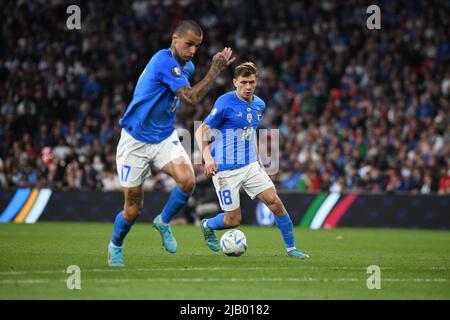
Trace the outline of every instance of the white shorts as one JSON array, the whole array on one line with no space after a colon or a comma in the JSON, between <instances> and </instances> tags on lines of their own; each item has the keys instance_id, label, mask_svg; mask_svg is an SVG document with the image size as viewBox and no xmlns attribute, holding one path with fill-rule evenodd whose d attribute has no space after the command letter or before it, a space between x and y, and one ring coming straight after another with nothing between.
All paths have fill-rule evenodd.
<instances>
[{"instance_id":1,"label":"white shorts","mask_svg":"<svg viewBox=\"0 0 450 320\"><path fill-rule=\"evenodd\" d=\"M212 177L216 191L222 210L227 211L231 211L240 207L240 199L239 194L241 186L249 196L253 199L262 192L274 186L272 181L263 168L261 168L258 162L254 162L254 163L238 169L222 171Z\"/></svg>"},{"instance_id":2,"label":"white shorts","mask_svg":"<svg viewBox=\"0 0 450 320\"><path fill-rule=\"evenodd\" d=\"M121 186L129 188L141 185L150 173L150 165L153 164L156 168L161 169L168 163L180 157L184 157L190 161L188 156L178 137L176 130L166 139L159 143L151 144L142 142L135 139L122 128L120 140L117 147L116 158L117 170Z\"/></svg>"}]
</instances>

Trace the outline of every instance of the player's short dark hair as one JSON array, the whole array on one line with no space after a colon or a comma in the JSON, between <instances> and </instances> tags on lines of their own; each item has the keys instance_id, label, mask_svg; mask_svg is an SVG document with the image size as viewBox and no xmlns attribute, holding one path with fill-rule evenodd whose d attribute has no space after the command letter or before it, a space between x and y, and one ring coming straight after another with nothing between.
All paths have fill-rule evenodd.
<instances>
[{"instance_id":1,"label":"player's short dark hair","mask_svg":"<svg viewBox=\"0 0 450 320\"><path fill-rule=\"evenodd\" d=\"M182 35L183 34L184 34L190 30L196 35L198 36L202 36L203 34L202 30L199 24L196 22L192 20L186 20L179 22L175 28L174 33Z\"/></svg>"},{"instance_id":2,"label":"player's short dark hair","mask_svg":"<svg viewBox=\"0 0 450 320\"><path fill-rule=\"evenodd\" d=\"M257 68L255 64L252 62L244 62L236 67L234 73L234 78L236 79L240 76L247 77L253 75L258 76Z\"/></svg>"}]
</instances>

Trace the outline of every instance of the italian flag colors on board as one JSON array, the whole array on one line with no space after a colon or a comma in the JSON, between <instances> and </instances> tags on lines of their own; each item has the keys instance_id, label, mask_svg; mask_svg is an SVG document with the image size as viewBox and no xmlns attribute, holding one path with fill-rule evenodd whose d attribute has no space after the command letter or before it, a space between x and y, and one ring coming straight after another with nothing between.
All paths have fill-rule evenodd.
<instances>
[{"instance_id":1,"label":"italian flag colors on board","mask_svg":"<svg viewBox=\"0 0 450 320\"><path fill-rule=\"evenodd\" d=\"M357 198L357 194L349 194L344 196L340 193L335 192L331 193L321 193L317 195L307 210L305 215L301 221L299 226L313 229L326 228L332 228L336 227L338 223L347 210Z\"/></svg>"}]
</instances>

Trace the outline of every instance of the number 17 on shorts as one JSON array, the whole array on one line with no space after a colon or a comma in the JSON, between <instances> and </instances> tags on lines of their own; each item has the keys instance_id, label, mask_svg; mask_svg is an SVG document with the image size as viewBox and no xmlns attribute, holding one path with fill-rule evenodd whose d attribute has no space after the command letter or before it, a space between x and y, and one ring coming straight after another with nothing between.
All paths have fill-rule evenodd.
<instances>
[{"instance_id":1,"label":"number 17 on shorts","mask_svg":"<svg viewBox=\"0 0 450 320\"><path fill-rule=\"evenodd\" d=\"M120 178L122 182L127 182L128 178L131 168L131 167L132 166L123 164L121 165Z\"/></svg>"}]
</instances>

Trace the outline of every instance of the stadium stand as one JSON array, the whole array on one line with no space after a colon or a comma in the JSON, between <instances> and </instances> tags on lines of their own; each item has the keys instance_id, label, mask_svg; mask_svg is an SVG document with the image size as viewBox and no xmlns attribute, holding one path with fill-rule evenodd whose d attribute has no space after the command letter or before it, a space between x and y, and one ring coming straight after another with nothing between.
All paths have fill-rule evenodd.
<instances>
[{"instance_id":1,"label":"stadium stand","mask_svg":"<svg viewBox=\"0 0 450 320\"><path fill-rule=\"evenodd\" d=\"M226 45L232 47L238 61L254 60L260 69L259 94L268 104L261 127L280 130L280 170L272 177L281 190L314 191L397 192L450 194L450 33L448 1L381 1L382 30L368 30L365 25L367 15L362 1L313 1L306 4L294 1L178 1L132 1L70 1L80 6L82 17L81 30L68 30L65 26L67 1L5 1L1 12L0 55L0 189L11 189L27 186L65 189L120 190L115 164L115 150L120 132L118 121L131 99L136 81L151 55L158 49L170 46L170 34L177 22L186 18L197 20L204 28L204 41L194 61L197 67L194 83L206 73L211 55ZM231 68L196 108L183 106L177 117L177 127L193 131L194 120L202 120L208 113L215 98L231 88ZM145 190L170 190L175 184L162 173L154 173L145 183Z\"/></svg>"}]
</instances>

